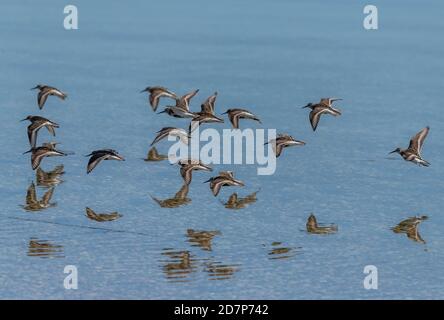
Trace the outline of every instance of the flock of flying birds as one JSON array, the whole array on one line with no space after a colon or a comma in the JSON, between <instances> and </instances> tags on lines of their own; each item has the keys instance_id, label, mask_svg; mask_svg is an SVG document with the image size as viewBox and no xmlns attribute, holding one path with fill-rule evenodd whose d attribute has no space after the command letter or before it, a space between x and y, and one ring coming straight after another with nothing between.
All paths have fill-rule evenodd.
<instances>
[{"instance_id":1,"label":"flock of flying birds","mask_svg":"<svg viewBox=\"0 0 444 320\"><path fill-rule=\"evenodd\" d=\"M215 104L217 97L217 91L201 104L201 110L197 112L190 111L190 101L199 91L198 89L181 96L177 95L163 86L148 87L141 91L149 93L149 102L153 111L157 111L160 100L166 98L175 101L174 105L165 106L163 111L157 113L164 113L177 118L190 118L191 122L187 130L176 127L165 127L158 131L151 145L152 146L163 139L169 136L177 137L183 144L189 144L192 132L203 123L221 123L225 121L215 113ZM38 169L44 157L65 156L69 154L56 149L57 142L46 142L37 147L37 138L39 130L44 127L55 137L55 129L60 127L57 123L41 116L34 116L30 115L23 119L31 122L27 129L31 149L24 153L31 153L32 170ZM430 166L428 162L421 157L421 150L425 139L429 131L428 126L416 134L410 141L409 147L405 149L398 148L391 152L400 154L406 160L422 166ZM342 112L333 106L334 102L343 99L335 98L323 98L317 103L309 103L303 107L311 109L309 118L313 131L315 131L322 115L340 116ZM210 188L214 196L218 195L223 186L244 186L244 182L235 178L233 171L222 171L215 176L204 182L209 182ZM192 172L196 170L212 171L211 167L198 160L188 159L182 159L177 162L180 167L180 173L184 181L184 185L187 191L192 179ZM86 170L87 174L91 173L96 166L103 160L115 160L122 161L126 160L116 150L108 149L94 150L86 156L89 157ZM303 146L305 142L298 140L287 134L278 134L275 138L265 144L271 144L276 157L280 156L285 148L292 146ZM239 108L232 108L223 113L228 115L228 119L234 129L239 129L241 119L248 119L262 123L257 116L248 110ZM37 103L41 110L50 95L64 100L68 95L55 87L40 84L31 89L38 89ZM167 156L159 156L156 150L152 147L147 159L162 160Z\"/></svg>"}]
</instances>

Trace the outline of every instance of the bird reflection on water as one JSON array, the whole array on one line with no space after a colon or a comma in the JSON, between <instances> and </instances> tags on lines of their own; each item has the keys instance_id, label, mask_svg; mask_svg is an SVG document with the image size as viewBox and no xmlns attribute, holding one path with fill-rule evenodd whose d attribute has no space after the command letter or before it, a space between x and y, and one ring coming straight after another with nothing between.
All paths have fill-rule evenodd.
<instances>
[{"instance_id":1,"label":"bird reflection on water","mask_svg":"<svg viewBox=\"0 0 444 320\"><path fill-rule=\"evenodd\" d=\"M86 216L91 220L97 221L98 222L102 222L113 221L118 219L123 216L117 212L107 213L97 213L88 207L87 206L85 210L86 212Z\"/></svg>"},{"instance_id":2,"label":"bird reflection on water","mask_svg":"<svg viewBox=\"0 0 444 320\"><path fill-rule=\"evenodd\" d=\"M187 241L191 247L198 247L203 250L193 253L189 250L184 249L178 250L170 248L163 249L161 254L162 258L160 261L163 273L168 280L176 282L183 282L190 281L190 274L200 271L205 272L208 276L208 280L224 280L229 279L239 270L240 264L229 264L220 262L219 258L207 254L212 251L212 241L215 236L221 235L221 232L216 230L211 231L187 229L185 236Z\"/></svg>"},{"instance_id":3,"label":"bird reflection on water","mask_svg":"<svg viewBox=\"0 0 444 320\"><path fill-rule=\"evenodd\" d=\"M61 176L65 173L64 171L64 167L63 165L59 165L50 171L45 171L39 167L36 171L36 182L37 186L41 187L45 187L49 188L50 187L55 186L63 182L61 178Z\"/></svg>"},{"instance_id":4,"label":"bird reflection on water","mask_svg":"<svg viewBox=\"0 0 444 320\"><path fill-rule=\"evenodd\" d=\"M420 235L418 231L419 224L423 221L428 219L428 217L424 215L424 216L415 217L411 217L402 221L392 228L390 229L395 233L405 233L409 239L413 240L413 241L425 244L426 242Z\"/></svg>"},{"instance_id":5,"label":"bird reflection on water","mask_svg":"<svg viewBox=\"0 0 444 320\"><path fill-rule=\"evenodd\" d=\"M147 157L143 160L149 162L158 161L162 161L168 159L168 156L166 155L159 154L156 148L157 147L154 147L150 148L147 154Z\"/></svg>"},{"instance_id":6,"label":"bird reflection on water","mask_svg":"<svg viewBox=\"0 0 444 320\"><path fill-rule=\"evenodd\" d=\"M28 244L28 251L27 255L32 257L49 258L64 258L64 251L63 246L55 244L49 241L45 240L39 240L35 238L31 238Z\"/></svg>"},{"instance_id":7,"label":"bird reflection on water","mask_svg":"<svg viewBox=\"0 0 444 320\"><path fill-rule=\"evenodd\" d=\"M226 203L223 203L224 207L228 209L235 209L235 210L244 208L248 206L248 205L257 201L257 197L256 196L258 192L259 191L253 192L255 193L250 194L245 197L239 197L237 193L233 193L229 198Z\"/></svg>"},{"instance_id":8,"label":"bird reflection on water","mask_svg":"<svg viewBox=\"0 0 444 320\"><path fill-rule=\"evenodd\" d=\"M194 255L191 254L188 250L184 250L180 251L169 248L164 248L162 254L165 258L160 260L162 267L163 272L167 279L176 282L180 282L189 281L188 276L192 273L196 271L197 267L197 261Z\"/></svg>"},{"instance_id":9,"label":"bird reflection on water","mask_svg":"<svg viewBox=\"0 0 444 320\"><path fill-rule=\"evenodd\" d=\"M160 207L165 208L175 208L180 206L185 205L191 202L191 199L187 197L189 190L189 186L185 183L180 189L174 196L174 197L162 200L152 196L151 197Z\"/></svg>"},{"instance_id":10,"label":"bird reflection on water","mask_svg":"<svg viewBox=\"0 0 444 320\"><path fill-rule=\"evenodd\" d=\"M211 251L212 251L212 242L213 238L217 235L221 235L221 231L201 231L190 229L188 229L187 232L188 242L193 246L197 246L204 250Z\"/></svg>"},{"instance_id":11,"label":"bird reflection on water","mask_svg":"<svg viewBox=\"0 0 444 320\"><path fill-rule=\"evenodd\" d=\"M29 186L27 190L26 201L25 199L26 204L21 206L27 211L38 211L46 209L51 207L55 207L57 203L52 203L50 202L54 192L55 188L51 187L49 190L44 193L43 197L39 200L38 201L36 189L34 182L32 182L30 186Z\"/></svg>"},{"instance_id":12,"label":"bird reflection on water","mask_svg":"<svg viewBox=\"0 0 444 320\"><path fill-rule=\"evenodd\" d=\"M313 213L309 215L309 217L306 224L306 229L308 233L315 234L332 234L337 232L338 231L338 227L336 225L332 224L328 225L318 224L317 220Z\"/></svg>"},{"instance_id":13,"label":"bird reflection on water","mask_svg":"<svg viewBox=\"0 0 444 320\"><path fill-rule=\"evenodd\" d=\"M288 259L294 257L295 255L302 254L301 249L302 251L302 247L290 247L286 246L281 242L272 242L268 251L268 259L272 260L283 259ZM265 244L264 247L268 247Z\"/></svg>"},{"instance_id":14,"label":"bird reflection on water","mask_svg":"<svg viewBox=\"0 0 444 320\"><path fill-rule=\"evenodd\" d=\"M226 280L232 278L235 273L240 270L239 268L240 264L229 264L223 263L219 261L213 261L206 263L204 266L204 271L208 273L209 279L210 280Z\"/></svg>"}]
</instances>

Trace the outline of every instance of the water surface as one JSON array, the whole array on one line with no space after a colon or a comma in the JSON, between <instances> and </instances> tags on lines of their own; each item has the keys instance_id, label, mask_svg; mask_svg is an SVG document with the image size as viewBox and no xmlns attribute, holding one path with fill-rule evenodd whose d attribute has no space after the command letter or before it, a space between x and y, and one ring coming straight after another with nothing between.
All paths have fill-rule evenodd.
<instances>
[{"instance_id":1,"label":"water surface","mask_svg":"<svg viewBox=\"0 0 444 320\"><path fill-rule=\"evenodd\" d=\"M74 1L79 10L79 30L67 31L63 28L63 4L55 1L5 1L0 3L0 100L2 125L0 163L0 298L88 299L92 298L243 299L371 299L444 298L442 185L444 136L442 105L444 55L442 1L373 1L379 10L379 31L365 31L362 26L364 1L225 1L208 5L207 1L143 1L98 3L90 1ZM307 142L307 146L285 150L273 176L257 176L254 165L218 165L215 170L230 169L247 184L244 188L225 188L216 200L203 182L211 176L203 171L195 174L187 198L191 199L173 208L161 207L152 197L163 200L173 198L183 184L177 169L166 162L143 162L155 132L165 126L188 126L187 121L154 114L140 90L149 85L163 85L181 94L199 87L200 93L191 103L194 110L214 91L220 92L215 109L220 113L231 107L246 107L259 116L265 128L276 128ZM43 160L42 169L46 172L63 163L65 173L56 182L40 180L31 169L29 156L21 154L28 149L25 123L18 122L29 114L43 115L61 124L56 137L64 150L74 151L76 155ZM387 153L397 147L407 147L409 138L428 124L431 129L422 154L433 165L424 169L400 160L387 160ZM341 96L342 117L323 117L315 134L310 128L307 111L299 108L324 96ZM85 153L101 148L116 148L128 161L102 163L87 177ZM42 111L37 109L35 92L28 90L39 82L55 85L70 95L66 102L50 97ZM429 217L417 226L423 243L392 229L402 221L416 215ZM308 234L305 223L312 212L320 222L339 226L335 234ZM53 187L49 206L26 211L26 194L34 182L37 202ZM363 284L365 265L377 265L379 273L379 290L365 290ZM223 206L234 191L242 198L257 191L257 201L237 210ZM65 265L76 265L79 273L79 290L66 290L63 286ZM86 216L86 206L98 213L117 213L122 216L112 221L97 221ZM168 142L158 144L159 153L167 154ZM40 142L52 138L43 129L38 137ZM241 125L259 129L258 123L245 121Z\"/></svg>"}]
</instances>

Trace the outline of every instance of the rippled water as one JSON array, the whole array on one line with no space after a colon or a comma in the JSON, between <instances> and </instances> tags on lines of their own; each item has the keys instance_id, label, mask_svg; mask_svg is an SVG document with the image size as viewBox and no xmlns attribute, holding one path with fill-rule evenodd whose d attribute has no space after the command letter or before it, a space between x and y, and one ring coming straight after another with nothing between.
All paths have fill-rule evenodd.
<instances>
[{"instance_id":1,"label":"rippled water","mask_svg":"<svg viewBox=\"0 0 444 320\"><path fill-rule=\"evenodd\" d=\"M208 5L207 1L113 2L108 6L90 1L76 1L79 11L79 31L63 30L63 4L52 1L6 1L0 3L0 100L2 127L0 134L3 151L0 155L0 298L183 298L188 299L243 298L296 299L327 298L444 298L442 184L443 117L440 98L443 91L443 1L373 1L379 10L379 31L367 31L362 28L364 2L360 1L261 1L225 1ZM181 94L197 88L201 89L191 106L194 111L207 96L218 90L216 109L219 114L229 107L247 107L260 117L265 128L276 128L308 143L304 146L285 150L278 162L277 172L271 176L257 176L254 165L217 165L215 170L230 169L247 185L242 188L224 188L216 200L204 182L212 175L197 171L186 196L176 196L183 184L176 168L165 161L143 162L155 132L165 126L188 126L187 121L154 114L148 105L146 95L137 93L148 85L164 85ZM63 150L76 152L68 157L44 159L40 171L32 171L29 160L26 124L18 121L29 114L44 115L60 124L56 138ZM397 146L407 147L408 139L426 125L432 127L422 154L432 165L428 168L418 167L386 154ZM315 134L310 129L307 112L299 107L324 96L341 96L342 117L323 117ZM117 149L128 161L106 161L86 176L86 153L103 147ZM50 97L42 111L37 108L35 92L28 89L39 83L54 85L69 93L66 102ZM379 277L379 290L365 290L363 285L365 265L376 265ZM66 291L63 286L65 265L78 267L79 289ZM307 232L306 221L313 212L320 226L337 225L337 232ZM242 199L256 192L256 201L231 206L228 200L233 191ZM160 154L167 154L168 142L164 141L157 145ZM39 136L39 142L52 139L43 129ZM244 121L243 126L263 127L252 121ZM428 216L416 224L408 217Z\"/></svg>"}]
</instances>

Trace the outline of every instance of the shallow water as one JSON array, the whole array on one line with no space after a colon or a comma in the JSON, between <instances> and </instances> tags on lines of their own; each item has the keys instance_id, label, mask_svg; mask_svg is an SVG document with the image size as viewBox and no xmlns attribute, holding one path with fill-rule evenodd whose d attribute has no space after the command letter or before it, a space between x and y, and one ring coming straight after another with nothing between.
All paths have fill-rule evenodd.
<instances>
[{"instance_id":1,"label":"shallow water","mask_svg":"<svg viewBox=\"0 0 444 320\"><path fill-rule=\"evenodd\" d=\"M443 85L442 1L373 1L379 10L379 31L366 31L362 27L364 1L335 1L334 5L319 1L232 1L221 3L170 1L152 4L146 1L114 2L109 7L89 1L76 1L79 11L79 31L63 30L63 4L46 1L6 1L0 3L0 99L2 126L0 137L4 152L0 154L0 298L105 298L224 299L237 298L302 299L444 298L443 247L444 216L441 211L443 161L439 155L444 146L440 97ZM204 182L211 174L195 172L188 197L192 201L175 208L161 208L150 196L164 200L173 197L183 184L176 168L165 162L142 162L156 131L167 125L187 126L187 121L154 114L148 105L146 96L138 93L143 87L160 84L182 94L199 87L199 95L192 100L192 109L217 89L217 113L234 106L249 108L262 119L265 128L277 128L307 142L306 146L284 150L273 176L257 176L255 166L216 166L216 170L231 169L247 184L244 188L224 188L216 200ZM29 162L26 124L18 121L29 114L40 114L61 124L56 137L61 149L76 152L73 156L45 159L41 169L49 171L59 164L64 164L63 182L49 186L39 184ZM433 164L426 169L386 155L396 147L406 147L411 136L428 124L431 128L422 156ZM325 95L345 98L338 105L344 113L340 118L323 117L315 134L310 129L307 112L298 108ZM124 162L104 161L87 177L85 154L102 147L115 148L128 159ZM42 111L37 108L35 93L28 89L43 81L69 93L66 102L50 97ZM417 227L424 244L390 230L402 221L416 215L429 216ZM27 189L35 182L37 202L49 189L54 188L48 209L25 211ZM327 235L306 233L304 224L312 211L320 223L336 223L339 232ZM222 206L233 191L244 197L258 190L257 201L237 211ZM65 265L76 265L79 273L79 290L64 290ZM377 291L363 288L365 265L378 267L379 283ZM101 223L86 216L86 206L99 213L118 212L122 217ZM168 153L167 141L158 144L159 153ZM39 142L51 139L42 129ZM262 127L251 121L244 121L242 126ZM212 126L226 128L228 124Z\"/></svg>"}]
</instances>

